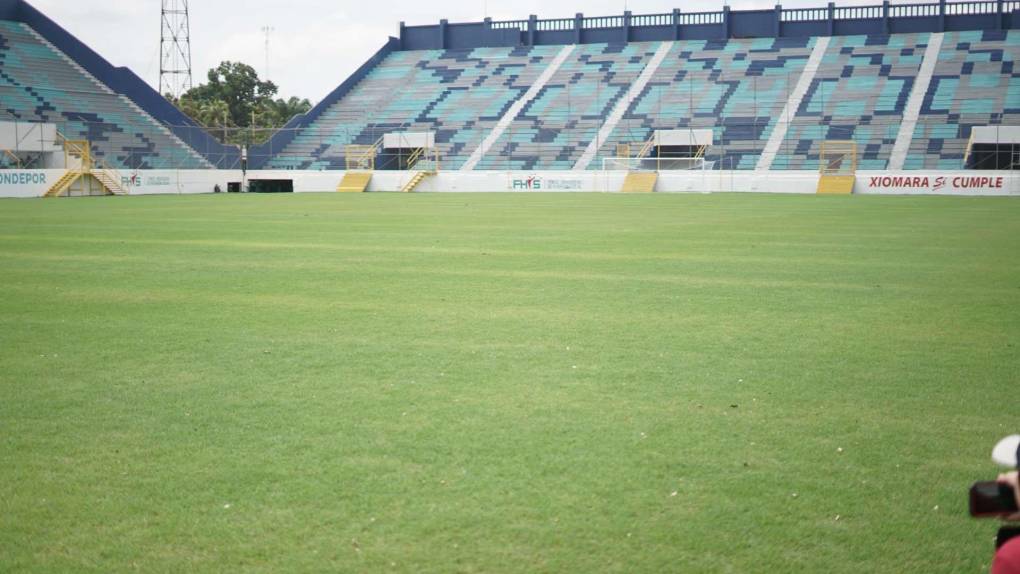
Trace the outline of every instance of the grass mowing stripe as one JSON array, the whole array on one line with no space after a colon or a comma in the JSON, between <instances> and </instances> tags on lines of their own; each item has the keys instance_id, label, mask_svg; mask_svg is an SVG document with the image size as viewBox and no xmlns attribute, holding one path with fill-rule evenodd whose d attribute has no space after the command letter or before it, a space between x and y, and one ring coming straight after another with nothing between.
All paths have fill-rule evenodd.
<instances>
[{"instance_id":1,"label":"grass mowing stripe","mask_svg":"<svg viewBox=\"0 0 1020 574\"><path fill-rule=\"evenodd\" d=\"M993 473L986 451L1015 427L1018 411L1004 396L1016 389L1020 338L1020 205L1009 199L860 197L834 198L740 195L329 195L156 197L0 202L0 461L0 568L6 571L353 570L424 572L473 571L617 571L976 572L990 560L992 525L966 518L966 486Z\"/></svg>"}]
</instances>

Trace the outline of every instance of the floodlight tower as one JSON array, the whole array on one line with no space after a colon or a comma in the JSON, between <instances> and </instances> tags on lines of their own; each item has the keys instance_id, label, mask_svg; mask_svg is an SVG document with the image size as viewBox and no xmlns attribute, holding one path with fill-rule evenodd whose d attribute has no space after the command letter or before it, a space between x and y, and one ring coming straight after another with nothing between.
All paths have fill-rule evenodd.
<instances>
[{"instance_id":1,"label":"floodlight tower","mask_svg":"<svg viewBox=\"0 0 1020 574\"><path fill-rule=\"evenodd\" d=\"M162 0L161 25L161 39L160 52L161 56L160 73L160 92L178 98L192 88L192 69L189 14L188 0Z\"/></svg>"}]
</instances>

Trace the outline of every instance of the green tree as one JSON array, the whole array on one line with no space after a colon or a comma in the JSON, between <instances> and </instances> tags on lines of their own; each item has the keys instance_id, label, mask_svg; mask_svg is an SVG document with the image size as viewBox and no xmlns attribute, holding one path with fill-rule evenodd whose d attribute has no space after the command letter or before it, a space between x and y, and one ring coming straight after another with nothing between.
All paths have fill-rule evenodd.
<instances>
[{"instance_id":1,"label":"green tree","mask_svg":"<svg viewBox=\"0 0 1020 574\"><path fill-rule=\"evenodd\" d=\"M226 140L226 130L237 128L236 124L232 121L230 111L227 103L221 100L197 100L189 98L183 98L175 103L183 112L196 121L207 128L221 139Z\"/></svg>"},{"instance_id":2,"label":"green tree","mask_svg":"<svg viewBox=\"0 0 1020 574\"><path fill-rule=\"evenodd\" d=\"M178 100L168 98L186 114L225 142L239 144L247 143L256 144L264 142L271 134L272 130L281 127L295 115L305 113L313 107L308 100L295 97L288 99L273 99L279 90L273 82L261 80L254 68L243 63L227 61L208 72L208 82L191 89Z\"/></svg>"},{"instance_id":3,"label":"green tree","mask_svg":"<svg viewBox=\"0 0 1020 574\"><path fill-rule=\"evenodd\" d=\"M270 106L273 110L277 122L283 125L290 121L294 116L306 113L312 109L312 105L308 99L303 99L296 97L292 97L287 100L279 99L272 102Z\"/></svg>"}]
</instances>

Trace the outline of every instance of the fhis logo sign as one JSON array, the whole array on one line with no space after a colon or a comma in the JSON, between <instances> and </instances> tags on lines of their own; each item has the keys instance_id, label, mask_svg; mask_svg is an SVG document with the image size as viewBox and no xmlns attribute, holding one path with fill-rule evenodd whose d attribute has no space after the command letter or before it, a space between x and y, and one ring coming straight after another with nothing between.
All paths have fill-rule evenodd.
<instances>
[{"instance_id":1,"label":"fhis logo sign","mask_svg":"<svg viewBox=\"0 0 1020 574\"><path fill-rule=\"evenodd\" d=\"M512 185L512 189L517 190L542 190L542 179L537 176L532 176L526 179L514 179Z\"/></svg>"},{"instance_id":2,"label":"fhis logo sign","mask_svg":"<svg viewBox=\"0 0 1020 574\"><path fill-rule=\"evenodd\" d=\"M551 178L545 179L539 176L531 176L525 179L513 179L511 185L511 190L530 191L566 191L573 190L578 191L582 189L583 185L583 180L579 179L555 179Z\"/></svg>"},{"instance_id":3,"label":"fhis logo sign","mask_svg":"<svg viewBox=\"0 0 1020 574\"><path fill-rule=\"evenodd\" d=\"M47 182L46 174L42 172L26 172L8 171L0 170L0 185L45 185Z\"/></svg>"},{"instance_id":4,"label":"fhis logo sign","mask_svg":"<svg viewBox=\"0 0 1020 574\"><path fill-rule=\"evenodd\" d=\"M143 179L142 175L137 171L133 171L130 176L121 176L121 185L126 188L135 188L143 185L148 186L169 186L173 184L169 176L150 176Z\"/></svg>"}]
</instances>

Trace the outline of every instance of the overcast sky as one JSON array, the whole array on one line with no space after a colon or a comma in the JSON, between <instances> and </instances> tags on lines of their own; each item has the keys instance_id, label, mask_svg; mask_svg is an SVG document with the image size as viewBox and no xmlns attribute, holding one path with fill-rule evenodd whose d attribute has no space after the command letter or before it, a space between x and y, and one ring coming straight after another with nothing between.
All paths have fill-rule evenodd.
<instances>
[{"instance_id":1,"label":"overcast sky","mask_svg":"<svg viewBox=\"0 0 1020 574\"><path fill-rule=\"evenodd\" d=\"M262 27L273 26L270 43L269 78L280 86L280 95L306 97L314 103L329 93L384 44L388 36L397 35L400 20L412 25L437 23L442 17L454 22L481 21L487 14L495 19L526 19L530 13L543 18L567 17L579 12L594 16L621 14L626 7L636 14L669 12L676 6L687 12L721 9L722 0L689 0L685 2L654 0L577 0L552 2L548 0L414 0L190 0L194 82L205 82L206 72L224 59L252 64L265 77L265 38ZM89 2L70 0L28 0L115 65L128 67L155 87L158 83L161 0L108 0ZM771 0L732 0L732 10L773 7ZM784 7L824 6L823 0L786 0ZM879 4L880 0L839 0L838 5Z\"/></svg>"}]
</instances>

